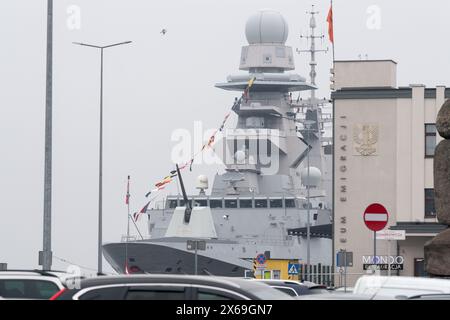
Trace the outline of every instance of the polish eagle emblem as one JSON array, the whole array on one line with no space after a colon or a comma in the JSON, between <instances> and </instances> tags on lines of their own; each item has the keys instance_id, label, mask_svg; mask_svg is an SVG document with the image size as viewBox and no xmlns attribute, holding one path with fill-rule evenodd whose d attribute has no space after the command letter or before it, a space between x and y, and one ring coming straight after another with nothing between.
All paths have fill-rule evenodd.
<instances>
[{"instance_id":1,"label":"polish eagle emblem","mask_svg":"<svg viewBox=\"0 0 450 320\"><path fill-rule=\"evenodd\" d=\"M377 154L377 145L379 134L378 126L373 124L360 124L354 126L353 135L354 148L359 155L365 156L369 156Z\"/></svg>"}]
</instances>

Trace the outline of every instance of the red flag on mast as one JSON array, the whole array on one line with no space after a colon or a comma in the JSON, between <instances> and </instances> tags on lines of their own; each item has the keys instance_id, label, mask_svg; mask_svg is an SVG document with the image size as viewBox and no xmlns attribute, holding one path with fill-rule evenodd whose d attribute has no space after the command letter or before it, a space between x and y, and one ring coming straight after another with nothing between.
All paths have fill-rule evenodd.
<instances>
[{"instance_id":1,"label":"red flag on mast","mask_svg":"<svg viewBox=\"0 0 450 320\"><path fill-rule=\"evenodd\" d=\"M137 222L139 218L142 214L146 213L149 205L151 201L151 199L139 212L135 212L133 215L134 221Z\"/></svg>"},{"instance_id":2,"label":"red flag on mast","mask_svg":"<svg viewBox=\"0 0 450 320\"><path fill-rule=\"evenodd\" d=\"M327 19L328 25L328 31L330 42L334 44L334 37L333 20L333 7L331 3L331 7L330 7Z\"/></svg>"},{"instance_id":3,"label":"red flag on mast","mask_svg":"<svg viewBox=\"0 0 450 320\"><path fill-rule=\"evenodd\" d=\"M130 176L128 176L127 186L126 201L127 206L129 203L130 194L129 192L130 180Z\"/></svg>"}]
</instances>

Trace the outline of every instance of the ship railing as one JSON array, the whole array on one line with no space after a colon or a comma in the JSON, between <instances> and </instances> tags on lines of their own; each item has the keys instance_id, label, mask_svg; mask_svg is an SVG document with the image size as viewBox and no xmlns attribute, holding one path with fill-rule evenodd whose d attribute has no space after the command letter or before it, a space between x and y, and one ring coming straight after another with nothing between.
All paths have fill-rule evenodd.
<instances>
[{"instance_id":1,"label":"ship railing","mask_svg":"<svg viewBox=\"0 0 450 320\"><path fill-rule=\"evenodd\" d=\"M268 99L259 99L255 100L251 99L253 100L249 100L246 102L242 102L242 106L247 107L259 107L275 106L274 100Z\"/></svg>"},{"instance_id":2,"label":"ship railing","mask_svg":"<svg viewBox=\"0 0 450 320\"><path fill-rule=\"evenodd\" d=\"M130 242L138 240L138 237L134 235L122 235L121 240L121 242Z\"/></svg>"},{"instance_id":3,"label":"ship railing","mask_svg":"<svg viewBox=\"0 0 450 320\"><path fill-rule=\"evenodd\" d=\"M246 244L255 245L279 245L288 246L293 244L295 240L291 239L269 238L248 238L244 240Z\"/></svg>"}]
</instances>

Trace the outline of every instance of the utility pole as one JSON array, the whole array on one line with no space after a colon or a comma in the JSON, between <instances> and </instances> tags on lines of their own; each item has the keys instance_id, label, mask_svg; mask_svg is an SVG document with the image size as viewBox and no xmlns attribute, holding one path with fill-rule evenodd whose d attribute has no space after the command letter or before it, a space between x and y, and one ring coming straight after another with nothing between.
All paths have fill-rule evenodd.
<instances>
[{"instance_id":1,"label":"utility pole","mask_svg":"<svg viewBox=\"0 0 450 320\"><path fill-rule=\"evenodd\" d=\"M99 136L99 188L98 211L98 275L103 275L102 266L102 234L103 216L102 212L103 196L103 55L104 49L117 46L128 44L133 41L126 41L124 42L116 43L104 46L75 42L72 44L94 48L100 50L100 94L99 92L100 100L100 113Z\"/></svg>"},{"instance_id":2,"label":"utility pole","mask_svg":"<svg viewBox=\"0 0 450 320\"><path fill-rule=\"evenodd\" d=\"M44 180L44 202L43 225L43 251L39 251L39 265L41 265L43 270L51 270L52 261L51 240L51 218L52 182L52 82L53 30L53 0L47 0L47 45L46 68L46 97L45 120L45 157Z\"/></svg>"}]
</instances>

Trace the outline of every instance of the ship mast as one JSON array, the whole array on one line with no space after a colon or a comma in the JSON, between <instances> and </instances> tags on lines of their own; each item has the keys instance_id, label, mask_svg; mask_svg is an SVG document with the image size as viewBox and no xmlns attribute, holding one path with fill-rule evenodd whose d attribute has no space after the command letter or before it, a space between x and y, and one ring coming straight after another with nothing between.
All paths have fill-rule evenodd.
<instances>
[{"instance_id":1,"label":"ship mast","mask_svg":"<svg viewBox=\"0 0 450 320\"><path fill-rule=\"evenodd\" d=\"M324 122L331 122L331 115L326 115L322 113L323 106L329 103L329 99L324 98L320 99L317 98L315 88L310 91L310 97L306 99L299 99L292 102L292 107L297 108L297 119L303 126L298 129L303 137L311 147L310 154L311 162L311 166L318 168L323 173L324 164L323 159L323 145L326 139L323 136ZM309 28L309 35L300 35L300 39L306 39L310 45L308 49L304 50L297 49L297 54L306 53L310 53L310 83L317 87L316 77L317 79L317 63L316 58L318 53L327 53L328 49L321 49L316 46L317 40L323 40L325 36L316 34L317 23L316 22L316 17L319 13L313 4L311 10L306 13L310 15Z\"/></svg>"},{"instance_id":2,"label":"ship mast","mask_svg":"<svg viewBox=\"0 0 450 320\"><path fill-rule=\"evenodd\" d=\"M328 52L328 48L326 49L316 49L316 39L324 40L324 35L316 35L315 30L317 26L315 15L319 14L319 12L314 10L314 5L312 5L312 10L306 13L311 15L310 22L310 34L305 36L300 34L301 39L306 38L310 43L310 48L306 50L297 50L298 53L310 53L311 60L309 64L311 69L310 72L310 83L316 87L316 78L317 74L316 69L317 63L316 58L316 54L323 52ZM314 109L328 101L319 100L318 102L316 99L316 95L315 90L311 90L311 98L310 102L307 106L303 105L312 109Z\"/></svg>"}]
</instances>

